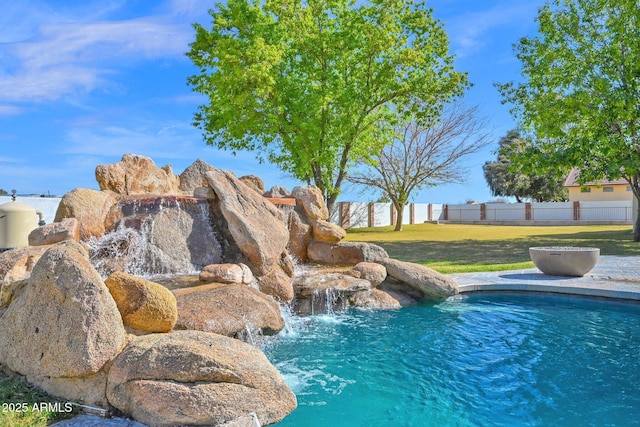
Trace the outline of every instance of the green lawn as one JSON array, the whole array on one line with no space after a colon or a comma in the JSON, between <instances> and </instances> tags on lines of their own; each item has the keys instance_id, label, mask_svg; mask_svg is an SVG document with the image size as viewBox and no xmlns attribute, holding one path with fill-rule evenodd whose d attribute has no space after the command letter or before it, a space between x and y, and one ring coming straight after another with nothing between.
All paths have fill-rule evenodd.
<instances>
[{"instance_id":1,"label":"green lawn","mask_svg":"<svg viewBox=\"0 0 640 427\"><path fill-rule=\"evenodd\" d=\"M65 419L71 418L79 413L78 407L70 407L67 401L54 398L29 384L23 379L10 377L0 372L0 415L0 427L16 426L43 427Z\"/></svg>"},{"instance_id":2,"label":"green lawn","mask_svg":"<svg viewBox=\"0 0 640 427\"><path fill-rule=\"evenodd\" d=\"M632 226L597 225L593 226L505 226L450 224L417 224L404 226L404 231L394 232L392 227L349 229L346 240L371 242L382 246L392 258L419 263L443 273L510 270L535 267L528 256L528 248L532 246L573 246L596 247L601 248L601 255L640 255L640 244L632 241Z\"/></svg>"}]
</instances>

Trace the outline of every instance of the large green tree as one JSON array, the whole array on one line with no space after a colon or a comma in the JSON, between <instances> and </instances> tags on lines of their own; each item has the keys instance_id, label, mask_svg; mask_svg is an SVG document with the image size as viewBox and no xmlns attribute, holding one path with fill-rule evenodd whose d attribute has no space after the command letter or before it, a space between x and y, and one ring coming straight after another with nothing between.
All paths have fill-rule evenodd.
<instances>
[{"instance_id":1,"label":"large green tree","mask_svg":"<svg viewBox=\"0 0 640 427\"><path fill-rule=\"evenodd\" d=\"M541 155L532 162L539 170L543 170L553 163L579 167L581 180L588 181L623 178L628 181L636 198L640 197L640 11L637 0L553 0L539 10L537 20L539 25L538 36L521 39L516 48L516 56L521 61L523 82L499 85L505 101L514 104L513 112L527 129L537 135L540 146L537 150ZM640 241L640 224L635 224L634 241Z\"/></svg>"},{"instance_id":2,"label":"large green tree","mask_svg":"<svg viewBox=\"0 0 640 427\"><path fill-rule=\"evenodd\" d=\"M330 206L334 204L342 184L355 161L378 151L391 139L392 131L381 128L410 115L423 122L438 114L442 105L463 92L468 86L466 74L455 71L446 32L425 3L406 0L372 0L364 3L347 0L230 0L210 11L213 20L210 30L195 23L196 37L188 54L200 72L187 80L195 91L204 94L209 100L195 115L195 125L201 129L207 144L234 151L248 150L257 152L259 160L267 160L299 179L320 188Z\"/></svg>"},{"instance_id":3,"label":"large green tree","mask_svg":"<svg viewBox=\"0 0 640 427\"><path fill-rule=\"evenodd\" d=\"M569 172L569 168L563 167L544 170L536 170L536 167L527 167L528 160L532 158L530 154L537 147L531 141L523 137L519 130L510 130L505 136L500 139L496 161L487 161L483 166L484 175L493 196L515 197L518 203L527 198L538 202L567 200L568 192L563 185Z\"/></svg>"}]
</instances>

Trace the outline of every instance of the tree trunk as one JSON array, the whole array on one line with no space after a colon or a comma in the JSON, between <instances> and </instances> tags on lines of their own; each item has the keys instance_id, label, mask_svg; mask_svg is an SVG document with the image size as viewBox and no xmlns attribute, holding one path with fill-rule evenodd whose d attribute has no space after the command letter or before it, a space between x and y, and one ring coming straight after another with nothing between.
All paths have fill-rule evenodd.
<instances>
[{"instance_id":1,"label":"tree trunk","mask_svg":"<svg viewBox=\"0 0 640 427\"><path fill-rule=\"evenodd\" d=\"M404 206L403 206L399 208L395 203L394 206L396 210L396 222L395 226L394 231L402 231L403 229L403 222Z\"/></svg>"},{"instance_id":2,"label":"tree trunk","mask_svg":"<svg viewBox=\"0 0 640 427\"><path fill-rule=\"evenodd\" d=\"M633 230L633 238L634 242L640 242L640 200L639 202L636 198L637 206L636 215L636 219Z\"/></svg>"},{"instance_id":3,"label":"tree trunk","mask_svg":"<svg viewBox=\"0 0 640 427\"><path fill-rule=\"evenodd\" d=\"M337 196L329 196L331 197L327 197L326 201L327 207L330 217L330 219L333 215L335 207L336 209L336 204Z\"/></svg>"}]
</instances>

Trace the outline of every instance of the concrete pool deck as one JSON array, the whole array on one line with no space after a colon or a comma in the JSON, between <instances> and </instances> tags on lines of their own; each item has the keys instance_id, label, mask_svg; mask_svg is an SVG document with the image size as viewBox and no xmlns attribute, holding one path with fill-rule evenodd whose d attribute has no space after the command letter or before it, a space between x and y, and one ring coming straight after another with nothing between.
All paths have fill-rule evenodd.
<instances>
[{"instance_id":1,"label":"concrete pool deck","mask_svg":"<svg viewBox=\"0 0 640 427\"><path fill-rule=\"evenodd\" d=\"M601 256L593 269L583 277L572 277L550 276L544 275L536 268L517 270L493 272L452 274L448 275L458 283L461 294L476 292L493 291L518 291L555 293L640 301L640 256Z\"/></svg>"}]
</instances>

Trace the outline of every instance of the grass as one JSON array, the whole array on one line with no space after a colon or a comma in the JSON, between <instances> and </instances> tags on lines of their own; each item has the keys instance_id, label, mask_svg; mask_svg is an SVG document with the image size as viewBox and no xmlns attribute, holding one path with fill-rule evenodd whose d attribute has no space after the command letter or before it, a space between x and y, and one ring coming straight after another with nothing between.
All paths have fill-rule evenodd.
<instances>
[{"instance_id":1,"label":"grass","mask_svg":"<svg viewBox=\"0 0 640 427\"><path fill-rule=\"evenodd\" d=\"M346 240L371 242L383 247L391 257L424 265L445 274L454 273L521 269L534 267L529 257L528 248L534 246L570 246L599 247L602 255L640 255L640 243L633 242L631 226L596 225L590 226L502 226L455 224L417 224L404 226L403 232L394 232L392 227L349 229Z\"/></svg>"},{"instance_id":2,"label":"grass","mask_svg":"<svg viewBox=\"0 0 640 427\"><path fill-rule=\"evenodd\" d=\"M19 377L11 377L0 372L0 427L16 426L43 427L65 419L71 418L79 413L77 407L69 405L66 401L54 398L31 385Z\"/></svg>"}]
</instances>

